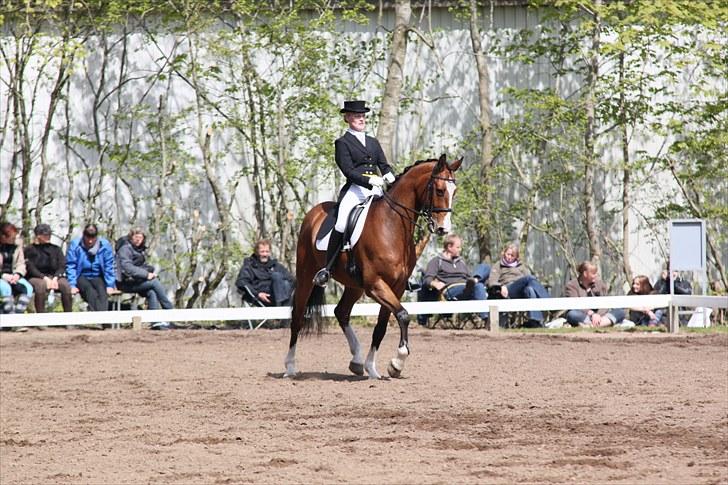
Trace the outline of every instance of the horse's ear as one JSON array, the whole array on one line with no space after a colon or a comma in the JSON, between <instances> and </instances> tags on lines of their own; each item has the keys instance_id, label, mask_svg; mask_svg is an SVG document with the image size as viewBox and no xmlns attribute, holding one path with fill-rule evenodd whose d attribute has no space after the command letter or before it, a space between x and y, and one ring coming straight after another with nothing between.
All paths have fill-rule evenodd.
<instances>
[{"instance_id":1,"label":"horse's ear","mask_svg":"<svg viewBox=\"0 0 728 485\"><path fill-rule=\"evenodd\" d=\"M448 165L448 168L453 172L457 171L460 167L462 163L463 159L462 155L461 157L452 163Z\"/></svg>"},{"instance_id":2,"label":"horse's ear","mask_svg":"<svg viewBox=\"0 0 728 485\"><path fill-rule=\"evenodd\" d=\"M433 173L438 173L447 168L447 165L446 154L443 153L439 158L435 167L433 171Z\"/></svg>"}]
</instances>

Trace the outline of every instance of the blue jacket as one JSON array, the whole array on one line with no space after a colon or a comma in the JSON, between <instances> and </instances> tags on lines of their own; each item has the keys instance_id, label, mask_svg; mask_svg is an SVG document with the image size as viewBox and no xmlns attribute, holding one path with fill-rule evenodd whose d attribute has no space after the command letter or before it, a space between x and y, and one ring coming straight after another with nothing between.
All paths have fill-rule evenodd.
<instances>
[{"instance_id":1,"label":"blue jacket","mask_svg":"<svg viewBox=\"0 0 728 485\"><path fill-rule=\"evenodd\" d=\"M66 273L69 284L73 287L77 287L78 276L83 276L87 278L103 277L106 287L111 288L115 288L115 267L114 256L111 244L106 239L98 238L100 246L96 256L92 257L82 243L82 238L77 238L72 241L67 251L66 258Z\"/></svg>"}]
</instances>

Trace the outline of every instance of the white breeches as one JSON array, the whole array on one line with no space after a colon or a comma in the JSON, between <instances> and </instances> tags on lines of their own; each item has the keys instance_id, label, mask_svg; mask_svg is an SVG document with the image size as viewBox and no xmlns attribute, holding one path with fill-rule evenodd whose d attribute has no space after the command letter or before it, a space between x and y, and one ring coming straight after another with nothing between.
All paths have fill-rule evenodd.
<instances>
[{"instance_id":1,"label":"white breeches","mask_svg":"<svg viewBox=\"0 0 728 485\"><path fill-rule=\"evenodd\" d=\"M354 184L352 184L342 198L339 206L335 229L338 232L343 233L346 228L348 216L352 209L358 204L362 202L372 194L378 195L382 195L382 190L378 187L374 187L374 189L370 189Z\"/></svg>"}]
</instances>

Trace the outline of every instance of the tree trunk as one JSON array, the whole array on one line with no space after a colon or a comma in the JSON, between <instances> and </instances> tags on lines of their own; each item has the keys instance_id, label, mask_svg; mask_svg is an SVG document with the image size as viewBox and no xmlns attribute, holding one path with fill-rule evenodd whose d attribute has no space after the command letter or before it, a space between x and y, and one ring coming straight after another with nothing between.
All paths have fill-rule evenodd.
<instances>
[{"instance_id":1,"label":"tree trunk","mask_svg":"<svg viewBox=\"0 0 728 485\"><path fill-rule=\"evenodd\" d=\"M479 164L480 170L479 174L480 184L484 192L484 204L487 209L492 207L491 201L492 197L489 169L492 161L492 143L490 75L485 55L482 48L477 10L477 0L470 0L470 34L472 47L477 66L478 78L479 105L480 111L479 122L481 133L480 146L481 150ZM480 261L492 261L490 228L486 224L480 227L478 238Z\"/></svg>"},{"instance_id":2,"label":"tree trunk","mask_svg":"<svg viewBox=\"0 0 728 485\"><path fill-rule=\"evenodd\" d=\"M50 96L45 123L42 134L40 153L40 174L38 181L36 208L35 216L36 224L43 222L42 211L44 206L50 203L52 199L46 191L46 181L48 170L47 150L50 136L53 128L53 122L58 105L64 88L69 79L69 71L74 60L75 54L75 50L69 47L69 36L64 34L61 44L61 57L59 60L58 72Z\"/></svg>"},{"instance_id":3,"label":"tree trunk","mask_svg":"<svg viewBox=\"0 0 728 485\"><path fill-rule=\"evenodd\" d=\"M633 275L629 258L630 250L630 224L629 220L631 205L630 190L631 176L629 152L629 142L627 130L627 122L624 87L624 53L622 52L619 57L619 77L620 85L619 108L623 165L622 220L623 224L622 239L622 255L623 269L626 281L632 281Z\"/></svg>"},{"instance_id":4,"label":"tree trunk","mask_svg":"<svg viewBox=\"0 0 728 485\"><path fill-rule=\"evenodd\" d=\"M590 259L601 269L602 250L598 232L599 230L595 197L595 179L597 164L595 149L595 94L598 72L600 38L599 31L600 19L596 9L600 8L602 0L594 0L595 11L591 13L594 23L592 32L591 47L589 54L584 102L586 119L586 124L584 136L585 147L584 162L584 188L583 195L585 210L585 226L588 242Z\"/></svg>"},{"instance_id":5,"label":"tree trunk","mask_svg":"<svg viewBox=\"0 0 728 485\"><path fill-rule=\"evenodd\" d=\"M394 163L394 137L398 116L399 104L404 78L404 72L407 44L407 36L411 14L411 0L396 0L395 7L395 26L392 36L390 55L386 81L383 95L377 137L389 162Z\"/></svg>"}]
</instances>

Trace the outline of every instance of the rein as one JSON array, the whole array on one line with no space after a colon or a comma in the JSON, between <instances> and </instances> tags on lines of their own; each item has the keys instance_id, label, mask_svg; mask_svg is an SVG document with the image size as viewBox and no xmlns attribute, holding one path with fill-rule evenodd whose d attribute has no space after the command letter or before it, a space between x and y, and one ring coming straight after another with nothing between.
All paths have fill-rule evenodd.
<instances>
[{"instance_id":1,"label":"rein","mask_svg":"<svg viewBox=\"0 0 728 485\"><path fill-rule=\"evenodd\" d=\"M424 209L419 211L408 207L400 203L394 199L386 192L383 193L383 197L397 214L405 218L415 226L421 228L417 217L422 216L426 218L428 230L434 234L436 229L433 217L433 213L442 213L453 212L452 208L437 208L433 207L434 180L443 180L447 182L457 182L454 178L443 177L435 175L431 175L428 181L427 187L428 195L428 204ZM407 211L403 214L393 207L392 204ZM414 217L410 217L408 213L412 213Z\"/></svg>"}]
</instances>

